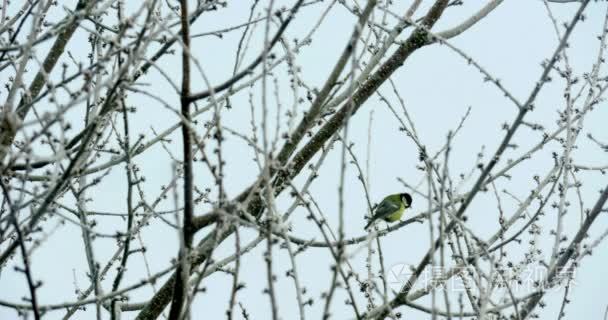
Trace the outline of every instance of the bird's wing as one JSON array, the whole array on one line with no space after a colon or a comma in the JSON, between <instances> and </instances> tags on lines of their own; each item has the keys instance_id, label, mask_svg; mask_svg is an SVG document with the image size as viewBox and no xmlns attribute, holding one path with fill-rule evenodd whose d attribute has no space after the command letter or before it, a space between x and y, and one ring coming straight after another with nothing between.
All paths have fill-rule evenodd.
<instances>
[{"instance_id":1,"label":"bird's wing","mask_svg":"<svg viewBox=\"0 0 608 320\"><path fill-rule=\"evenodd\" d=\"M376 210L373 218L376 219L382 219L398 210L399 209L399 205L393 202L386 199L385 198L378 206Z\"/></svg>"},{"instance_id":2,"label":"bird's wing","mask_svg":"<svg viewBox=\"0 0 608 320\"><path fill-rule=\"evenodd\" d=\"M400 206L392 201L389 200L389 197L386 197L386 198L382 200L375 210L375 211L372 217L364 228L365 229L366 229L373 224L373 222L379 219L383 219L398 210Z\"/></svg>"}]
</instances>

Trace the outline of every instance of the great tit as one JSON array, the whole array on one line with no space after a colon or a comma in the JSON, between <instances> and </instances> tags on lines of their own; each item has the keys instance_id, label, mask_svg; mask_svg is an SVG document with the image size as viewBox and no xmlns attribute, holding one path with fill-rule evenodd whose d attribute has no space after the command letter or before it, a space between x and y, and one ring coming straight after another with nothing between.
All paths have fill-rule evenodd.
<instances>
[{"instance_id":1,"label":"great tit","mask_svg":"<svg viewBox=\"0 0 608 320\"><path fill-rule=\"evenodd\" d=\"M405 209L409 208L412 204L412 198L410 194L406 193L400 193L387 196L382 200L375 210L373 215L364 229L368 229L377 219L382 219L388 222L392 222L400 220L402 216Z\"/></svg>"}]
</instances>

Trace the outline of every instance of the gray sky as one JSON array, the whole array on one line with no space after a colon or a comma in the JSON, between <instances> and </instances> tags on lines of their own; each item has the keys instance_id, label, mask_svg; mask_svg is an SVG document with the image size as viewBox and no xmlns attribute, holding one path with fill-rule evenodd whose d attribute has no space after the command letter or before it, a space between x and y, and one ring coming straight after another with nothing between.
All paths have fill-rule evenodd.
<instances>
[{"instance_id":1,"label":"gray sky","mask_svg":"<svg viewBox=\"0 0 608 320\"><path fill-rule=\"evenodd\" d=\"M435 44L417 51L392 78L406 104L421 139L432 155L445 143L447 131L454 130L470 106L472 111L455 139L449 169L453 176L470 171L480 150L485 146L485 160L495 151L503 135L502 124L513 120L518 110L492 84L483 81L483 76L448 47ZM526 99L542 71L541 62L551 56L559 42L542 2L508 0L482 21L450 42L465 52L494 76L522 102ZM371 199L377 203L384 195L404 190L397 176L426 192L425 173L415 168L419 165L417 147L399 129L399 124L378 96L374 94L350 121L349 140L355 143L354 150L362 165L366 164L368 127L373 113L369 175ZM42 305L76 300L74 284L83 289L88 285L80 231L77 226L68 224L59 228L33 255L34 275L45 283L37 292ZM355 19L344 8L336 7L316 32L311 45L302 48L295 60L306 84L320 87L350 35ZM603 316L608 300L604 297L606 282L601 276L607 261L606 244L602 243L577 271L565 315L570 318L597 319ZM606 4L598 2L590 4L585 19L575 30L568 47L569 62L577 75L588 73L597 54L598 38L606 11ZM196 38L193 43L193 51L210 82L216 84L231 76L239 31L220 39L213 37ZM410 225L381 239L386 267L417 263L429 246L429 226L425 223ZM266 285L265 268L262 254L266 245L262 244L242 259L241 281L246 282L246 288L237 295L253 319L265 319L270 311L267 295L261 294ZM318 294L328 289L331 275L328 268L332 260L326 249L311 248L297 258L299 276L316 304L307 309L307 318L314 319L321 317L324 302ZM226 160L226 186L229 197L234 197L254 180L259 172L251 148L234 136L228 136L224 149ZM311 190L332 227L338 225L338 188L341 144L335 144ZM535 185L532 176L546 174L553 162L551 152L563 152L560 144L551 143L512 173L512 179L498 178L496 185L523 199ZM585 137L588 132L601 141L608 142L608 132L605 128L608 110L603 102L585 119L585 126L573 155L574 164L605 165L608 157ZM146 243L148 263L153 272L166 268L177 252L177 233L154 219L153 225L142 233L141 240ZM224 273L218 273L203 281L208 293L196 298L192 309L195 320L204 313L210 319L224 318L232 279ZM132 93L128 102L139 107L131 122L135 131L152 138L151 127L160 132L179 120L174 114L148 98ZM145 192L150 202L171 177L171 160L160 146L156 146L135 160L146 178ZM553 72L554 81L544 87L527 121L540 123L550 132L556 128L557 110L564 110L563 96L564 84ZM363 235L366 202L354 166L348 165L345 193L348 237ZM125 211L124 172L117 167L95 190L89 210ZM492 192L479 194L469 210L470 227L483 237L490 237L496 229L496 203ZM284 276L291 263L282 249L274 260L280 312L282 319L291 319L297 312L292 281ZM205 15L192 26L192 34L215 29L247 19L249 5L231 4L225 9ZM243 92L232 100L233 109L222 112L224 125L249 133L251 117L247 93ZM6 267L0 276L1 300L16 301L28 293L24 277ZM287 31L287 38L304 37L327 3L304 8ZM439 31L454 25L478 10L485 1L465 1L464 5L448 11L433 30ZM586 208L590 208L598 195L597 191L606 184L606 176L591 170L581 174L584 183L581 189ZM509 158L516 158L540 141L541 134L522 128L513 140L519 148L509 150L497 167L501 169ZM148 89L178 106L179 98L156 70L138 81ZM304 209L297 209L290 220L295 235L305 238L321 238ZM555 226L555 209L547 209L541 223L543 234L538 246L545 258L550 254L553 238L548 235ZM564 290L559 290L545 296L546 308L536 310L545 319L556 319ZM123 286L147 277L144 261L139 256L131 259ZM285 68L279 68L274 74L278 80L283 108L291 108L292 97ZM162 58L159 64L178 84L180 77L180 54ZM96 239L95 246L98 260L104 265L115 249L114 240ZM340 290L335 297L332 311L336 319L351 318L351 308L344 305L345 292ZM551 9L560 23L569 21L579 4L552 4ZM580 222L575 191L569 191L574 213L567 216L566 230L570 239ZM98 217L99 231L111 234L126 223L120 219ZM84 31L80 30L73 42L84 44L69 49L75 59L85 59L88 49ZM365 246L351 261L353 269L365 276L366 251ZM213 187L213 182L198 161L194 169L201 187ZM232 236L215 251L214 258L221 259L234 251L234 240ZM152 289L148 286L131 295L132 302L144 301L152 295ZM607 219L601 216L592 229L592 240L608 227ZM520 252L512 248L508 258L518 262L528 248L526 235ZM246 57L250 61L260 50L259 30ZM207 89L199 73L194 71L193 92ZM424 211L428 207L423 197L415 196L413 213ZM509 215L517 206L517 202L505 196L503 206ZM400 311L414 319L428 316L403 306ZM95 307L91 306L74 318L93 319ZM390 86L384 85L379 91L398 104ZM0 307L0 319L15 318L14 311ZM250 229L242 231L243 244L258 235ZM278 209L285 209L291 204L289 196L281 196ZM180 142L167 146L181 159ZM61 319L63 311L49 314L45 319ZM208 205L196 206L197 215L206 212ZM159 207L166 209L174 207L170 198ZM75 110L70 115L79 120L82 114ZM124 319L131 319L137 313L124 313ZM403 12L410 1L405 1L397 13ZM358 296L358 305L364 308L363 296ZM112 281L105 280L104 289L108 291ZM300 185L309 171L295 181ZM179 141L180 134L177 130L171 137ZM199 118L201 122L210 118L208 113ZM348 248L352 254L362 246ZM259 106L259 88L254 99Z\"/></svg>"}]
</instances>

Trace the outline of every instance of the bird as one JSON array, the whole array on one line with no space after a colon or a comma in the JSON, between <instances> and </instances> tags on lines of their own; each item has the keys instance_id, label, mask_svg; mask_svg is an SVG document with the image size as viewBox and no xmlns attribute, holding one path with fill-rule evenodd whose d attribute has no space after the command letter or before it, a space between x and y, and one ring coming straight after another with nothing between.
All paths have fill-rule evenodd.
<instances>
[{"instance_id":1,"label":"bird","mask_svg":"<svg viewBox=\"0 0 608 320\"><path fill-rule=\"evenodd\" d=\"M377 220L382 219L388 222L394 222L399 220L402 216L405 209L410 208L412 204L412 198L410 194L406 193L395 193L397 194L392 194L385 197L376 208L374 213L367 224L364 229L366 230Z\"/></svg>"}]
</instances>

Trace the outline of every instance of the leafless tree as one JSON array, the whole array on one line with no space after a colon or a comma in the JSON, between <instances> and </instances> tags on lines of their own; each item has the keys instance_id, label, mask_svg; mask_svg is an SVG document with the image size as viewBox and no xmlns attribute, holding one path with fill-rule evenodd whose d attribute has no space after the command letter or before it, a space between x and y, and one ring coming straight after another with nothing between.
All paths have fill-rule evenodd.
<instances>
[{"instance_id":1,"label":"leafless tree","mask_svg":"<svg viewBox=\"0 0 608 320\"><path fill-rule=\"evenodd\" d=\"M83 319L199 319L222 313L229 319L250 319L250 308L265 304L264 318L396 319L405 316L453 319L495 319L564 318L577 272L585 272L585 260L607 238L608 230L591 229L605 215L608 196L605 126L592 121L606 112L604 98L608 83L604 70L608 23L608 10L599 2L546 0L519 4L524 11L528 5L543 5L557 41L534 79L521 79L532 84L522 97L455 41L474 28L483 28L505 1L421 0L322 1L120 0L84 1L1 1L0 66L1 81L0 147L2 200L0 215L0 313L1 317ZM417 120L414 111L424 107L412 103L395 76L412 72L403 66L432 47L440 47L480 74L479 84L498 92L494 103L508 105L513 115L497 118L503 125L493 144L485 146L458 136L477 130L467 122L476 114L471 107L446 130ZM416 174L405 179L396 168L392 171L402 187L414 196L414 208L397 224L377 223L370 232L361 230L378 201L370 189L374 159L396 156ZM373 107L387 111L399 128L398 139L380 137ZM577 37L597 39L596 51L583 55L590 68L580 68L570 43ZM341 34L340 52L326 52L318 38L324 25ZM605 17L593 35L574 32L591 15ZM541 97L547 86L560 86L559 104L548 106ZM543 311L547 293L560 288L557 314ZM472 148L482 148L466 169L454 160ZM301 53L311 47L325 55L322 68ZM565 23L554 16L555 8L572 8ZM57 267L74 274L72 283L53 272ZM473 13L463 19L458 8L475 8ZM320 184L328 185L334 193L313 191ZM313 70L319 79L309 80L302 70ZM245 20L224 13L234 7ZM247 286L252 283L263 286L263 295ZM308 272L322 263L324 275ZM450 94L435 89L420 94L433 95ZM415 264L390 265L395 258ZM418 153L403 156L404 145ZM82 269L65 262L82 260ZM383 151L370 151L380 143ZM526 275L540 270L534 279ZM230 66L219 71L214 65Z\"/></svg>"}]
</instances>

